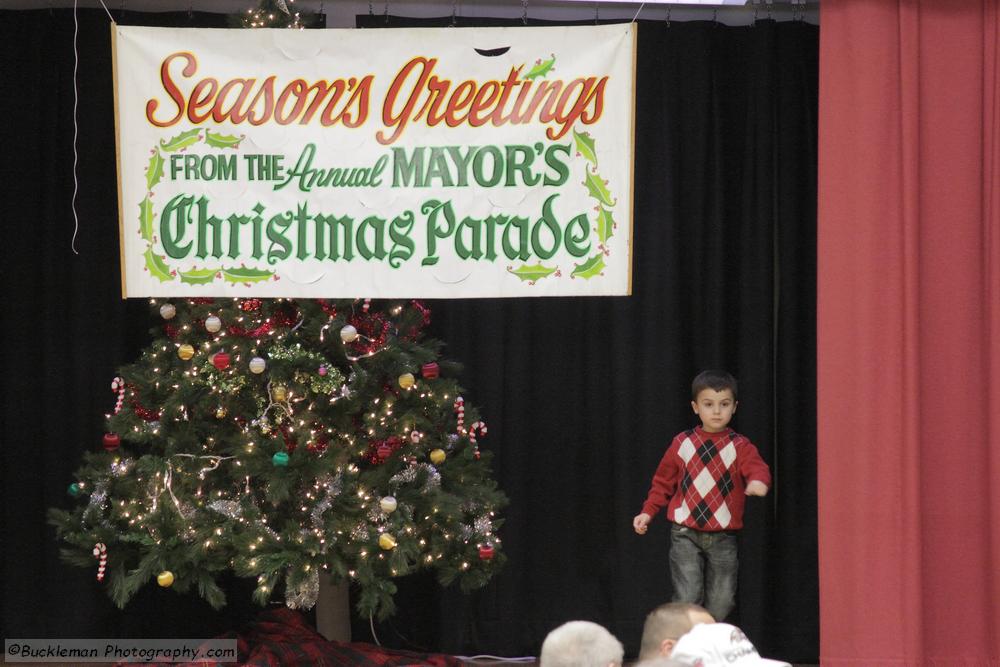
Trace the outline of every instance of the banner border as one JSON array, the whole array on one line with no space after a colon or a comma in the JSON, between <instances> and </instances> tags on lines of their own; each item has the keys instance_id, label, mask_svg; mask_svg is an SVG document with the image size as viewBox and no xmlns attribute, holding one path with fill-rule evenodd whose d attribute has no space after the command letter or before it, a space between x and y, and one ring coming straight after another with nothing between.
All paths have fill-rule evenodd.
<instances>
[{"instance_id":1,"label":"banner border","mask_svg":"<svg viewBox=\"0 0 1000 667\"><path fill-rule=\"evenodd\" d=\"M114 22L110 23L111 34L111 43L114 115L115 127L115 146L117 173L119 240L121 284L121 298L125 301L128 297L126 265L125 234L125 225L123 205L124 200L123 193L122 168L122 143L119 107L117 33L118 24Z\"/></svg>"}]
</instances>

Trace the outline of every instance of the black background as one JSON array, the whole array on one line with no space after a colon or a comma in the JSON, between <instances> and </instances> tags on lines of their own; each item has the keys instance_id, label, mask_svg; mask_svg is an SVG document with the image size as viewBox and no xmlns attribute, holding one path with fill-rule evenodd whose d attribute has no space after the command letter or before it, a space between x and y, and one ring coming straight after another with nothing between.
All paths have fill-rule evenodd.
<instances>
[{"instance_id":1,"label":"black background","mask_svg":"<svg viewBox=\"0 0 1000 667\"><path fill-rule=\"evenodd\" d=\"M731 28L711 22L642 22L639 27L636 106L633 289L632 297L430 301L433 333L447 341L446 356L463 362L468 401L480 406L491 430L482 443L495 452L495 475L511 500L502 534L510 563L487 588L468 597L416 575L400 582L398 615L375 628L383 644L460 653L535 655L547 631L569 619L590 619L608 626L635 654L645 613L670 597L667 523L659 516L646 537L636 536L630 528L664 448L675 433L696 423L688 405L690 379L705 366L729 368L740 380L740 408L732 426L755 441L776 477L771 495L749 501L742 537L739 606L731 620L744 628L764 655L805 662L818 661L815 392L816 148L818 28L798 21ZM90 571L66 567L45 516L46 507L68 505L66 490L82 451L99 446L103 414L115 404L110 379L146 345L151 321L145 300L121 301L109 26L104 10L79 11L77 255L73 253L74 17L69 10L0 11L0 251L3 255L3 591L3 637L204 637L237 628L256 614L247 582L230 581L230 606L216 613L201 601L149 585L122 611L113 606ZM122 24L225 26L225 17L197 13L127 14L117 17ZM368 619L355 619L355 639L369 640ZM385 26L381 16L359 18L360 25ZM390 26L434 24L390 17Z\"/></svg>"}]
</instances>

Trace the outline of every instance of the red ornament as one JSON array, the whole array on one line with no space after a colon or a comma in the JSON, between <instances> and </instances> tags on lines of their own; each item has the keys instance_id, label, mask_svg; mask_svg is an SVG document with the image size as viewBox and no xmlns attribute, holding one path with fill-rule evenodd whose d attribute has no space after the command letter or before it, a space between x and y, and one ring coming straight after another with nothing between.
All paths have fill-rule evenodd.
<instances>
[{"instance_id":1,"label":"red ornament","mask_svg":"<svg viewBox=\"0 0 1000 667\"><path fill-rule=\"evenodd\" d=\"M225 352L219 352L212 356L211 362L219 371L224 370L229 367L231 360L230 355Z\"/></svg>"},{"instance_id":2,"label":"red ornament","mask_svg":"<svg viewBox=\"0 0 1000 667\"><path fill-rule=\"evenodd\" d=\"M377 455L380 461L384 461L388 459L391 455L393 451L392 447L388 443L384 443L379 445L377 449Z\"/></svg>"},{"instance_id":3,"label":"red ornament","mask_svg":"<svg viewBox=\"0 0 1000 667\"><path fill-rule=\"evenodd\" d=\"M260 309L262 303L260 299L245 299L240 304L240 309L246 312L255 312Z\"/></svg>"},{"instance_id":4,"label":"red ornament","mask_svg":"<svg viewBox=\"0 0 1000 667\"><path fill-rule=\"evenodd\" d=\"M120 436L115 433L105 433L103 437L103 448L108 451L113 451L119 448L120 444Z\"/></svg>"},{"instance_id":5,"label":"red ornament","mask_svg":"<svg viewBox=\"0 0 1000 667\"><path fill-rule=\"evenodd\" d=\"M479 547L479 556L481 560L486 561L492 560L495 554L494 547L490 544L484 544Z\"/></svg>"},{"instance_id":6,"label":"red ornament","mask_svg":"<svg viewBox=\"0 0 1000 667\"><path fill-rule=\"evenodd\" d=\"M440 371L439 365L435 362L430 362L422 365L421 370L423 377L427 379L434 379L439 377Z\"/></svg>"}]
</instances>

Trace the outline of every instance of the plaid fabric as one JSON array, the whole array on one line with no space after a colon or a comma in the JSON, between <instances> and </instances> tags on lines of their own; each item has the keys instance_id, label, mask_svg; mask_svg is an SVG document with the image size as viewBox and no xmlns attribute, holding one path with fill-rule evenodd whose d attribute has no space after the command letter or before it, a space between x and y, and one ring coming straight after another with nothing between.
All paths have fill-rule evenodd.
<instances>
[{"instance_id":1,"label":"plaid fabric","mask_svg":"<svg viewBox=\"0 0 1000 667\"><path fill-rule=\"evenodd\" d=\"M702 531L715 532L742 528L746 483L751 480L759 480L770 487L771 481L770 471L754 445L745 437L729 429L719 433L708 433L699 427L676 435L657 469L642 511L653 517L666 504L667 515L673 522Z\"/></svg>"},{"instance_id":2,"label":"plaid fabric","mask_svg":"<svg viewBox=\"0 0 1000 667\"><path fill-rule=\"evenodd\" d=\"M457 658L440 654L427 654L389 649L361 643L344 643L326 640L309 625L301 613L285 608L279 608L264 612L240 634L229 633L219 638L237 638L239 664L254 667L348 667L402 667L406 666L461 667L463 663ZM231 667L237 663L179 663L192 667L204 667L208 666ZM161 663L161 667L167 667L172 663Z\"/></svg>"}]
</instances>

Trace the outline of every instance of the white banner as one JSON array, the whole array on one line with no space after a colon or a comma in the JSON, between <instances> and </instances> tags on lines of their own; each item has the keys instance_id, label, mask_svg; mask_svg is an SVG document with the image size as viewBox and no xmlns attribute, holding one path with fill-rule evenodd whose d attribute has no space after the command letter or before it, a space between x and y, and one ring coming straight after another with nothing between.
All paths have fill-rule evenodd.
<instances>
[{"instance_id":1,"label":"white banner","mask_svg":"<svg viewBox=\"0 0 1000 667\"><path fill-rule=\"evenodd\" d=\"M403 297L444 298L630 294L635 24L578 27L470 28L357 30L246 30L145 28L113 25L123 291L124 296Z\"/></svg>"}]
</instances>

